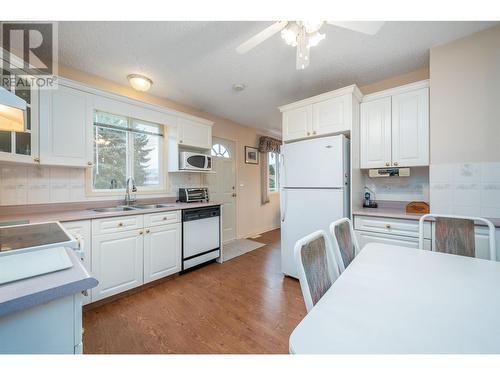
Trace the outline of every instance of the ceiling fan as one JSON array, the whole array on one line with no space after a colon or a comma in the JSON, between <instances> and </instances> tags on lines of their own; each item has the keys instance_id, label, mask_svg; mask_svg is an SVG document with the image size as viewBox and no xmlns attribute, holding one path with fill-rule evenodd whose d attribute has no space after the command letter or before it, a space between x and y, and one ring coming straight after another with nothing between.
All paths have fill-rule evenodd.
<instances>
[{"instance_id":1,"label":"ceiling fan","mask_svg":"<svg viewBox=\"0 0 500 375\"><path fill-rule=\"evenodd\" d=\"M381 28L385 22L379 21L347 21L343 22L323 21L279 21L266 28L237 47L236 50L239 54L244 54L280 31L282 37L287 44L296 48L296 68L303 71L309 64L309 51L311 47L318 45L320 41L324 39L326 35L319 32L324 23L371 35L375 35Z\"/></svg>"}]
</instances>

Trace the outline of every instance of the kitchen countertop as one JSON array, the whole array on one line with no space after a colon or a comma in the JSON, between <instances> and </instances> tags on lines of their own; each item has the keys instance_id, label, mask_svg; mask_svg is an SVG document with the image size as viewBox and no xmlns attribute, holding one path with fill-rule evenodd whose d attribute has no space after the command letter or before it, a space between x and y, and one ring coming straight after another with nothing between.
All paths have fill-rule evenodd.
<instances>
[{"instance_id":1,"label":"kitchen countertop","mask_svg":"<svg viewBox=\"0 0 500 375\"><path fill-rule=\"evenodd\" d=\"M23 212L13 212L9 214L0 213L0 222L4 221L27 220L31 223L54 221L66 222L70 221L96 219L112 217L135 215L172 211L194 208L212 206L222 204L219 202L203 202L187 203L165 202L159 202L170 206L167 207L148 209L139 209L127 211L109 212L98 212L92 211L92 208L111 207L116 206L111 203L105 205L101 202L97 203L92 207L92 202L87 203L90 208L79 208L71 209L72 204L69 204L62 209L50 211L50 207L42 212L38 209L31 212L25 207ZM141 204L144 202L139 202L136 204Z\"/></svg>"},{"instance_id":2,"label":"kitchen countertop","mask_svg":"<svg viewBox=\"0 0 500 375\"><path fill-rule=\"evenodd\" d=\"M414 213L406 213L405 209L408 202L378 201L378 208L363 208L353 209L352 214L354 215L365 216L382 217L400 219L419 220L423 214ZM500 218L485 218L493 223L496 228L500 228ZM478 222L475 224L484 226L484 223Z\"/></svg>"},{"instance_id":3,"label":"kitchen countertop","mask_svg":"<svg viewBox=\"0 0 500 375\"><path fill-rule=\"evenodd\" d=\"M73 265L71 268L21 280L2 285L0 285L0 317L19 311L25 310L51 301L57 299L78 293L84 290L91 289L98 285L98 281L87 272L73 250L67 249L67 253Z\"/></svg>"}]
</instances>

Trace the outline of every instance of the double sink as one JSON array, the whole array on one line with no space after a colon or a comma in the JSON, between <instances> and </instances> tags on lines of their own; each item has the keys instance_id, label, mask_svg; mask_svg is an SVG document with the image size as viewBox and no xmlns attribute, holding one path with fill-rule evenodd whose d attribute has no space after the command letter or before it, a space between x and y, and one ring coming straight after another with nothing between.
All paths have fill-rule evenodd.
<instances>
[{"instance_id":1,"label":"double sink","mask_svg":"<svg viewBox=\"0 0 500 375\"><path fill-rule=\"evenodd\" d=\"M91 211L102 213L113 212L124 212L136 210L151 209L174 207L174 205L170 204L139 204L141 205L124 206L120 206L101 208L91 209Z\"/></svg>"}]
</instances>

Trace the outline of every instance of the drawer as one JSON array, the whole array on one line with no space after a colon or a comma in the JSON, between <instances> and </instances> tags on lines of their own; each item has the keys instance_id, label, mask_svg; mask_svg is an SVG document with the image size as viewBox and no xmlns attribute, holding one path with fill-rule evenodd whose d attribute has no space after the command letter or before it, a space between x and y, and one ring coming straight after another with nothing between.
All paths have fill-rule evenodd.
<instances>
[{"instance_id":1,"label":"drawer","mask_svg":"<svg viewBox=\"0 0 500 375\"><path fill-rule=\"evenodd\" d=\"M394 235L386 234L355 230L355 233L360 249L363 249L364 246L369 243L376 243L399 246L408 247L418 249L419 245L418 238L412 237ZM427 250L431 250L432 244L430 239L424 239L423 244L423 249Z\"/></svg>"},{"instance_id":2,"label":"drawer","mask_svg":"<svg viewBox=\"0 0 500 375\"><path fill-rule=\"evenodd\" d=\"M397 235L413 237L418 237L419 233L419 220L403 219L398 219L381 217L361 216L356 215L354 218L354 228L359 230ZM430 222L424 222L424 238L431 239L431 226Z\"/></svg>"},{"instance_id":3,"label":"drawer","mask_svg":"<svg viewBox=\"0 0 500 375\"><path fill-rule=\"evenodd\" d=\"M155 226L174 223L179 223L181 220L181 214L180 209L176 211L170 211L148 214L144 215L144 226L147 227Z\"/></svg>"},{"instance_id":4,"label":"drawer","mask_svg":"<svg viewBox=\"0 0 500 375\"><path fill-rule=\"evenodd\" d=\"M113 233L143 228L143 215L133 215L127 216L115 217L103 219L98 219L92 220L92 235L95 236L103 234Z\"/></svg>"}]
</instances>

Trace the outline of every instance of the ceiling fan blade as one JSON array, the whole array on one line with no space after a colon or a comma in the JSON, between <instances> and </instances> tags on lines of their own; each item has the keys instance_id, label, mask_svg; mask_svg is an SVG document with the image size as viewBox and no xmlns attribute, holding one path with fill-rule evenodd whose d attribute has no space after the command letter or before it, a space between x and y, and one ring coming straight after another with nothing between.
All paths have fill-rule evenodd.
<instances>
[{"instance_id":1,"label":"ceiling fan blade","mask_svg":"<svg viewBox=\"0 0 500 375\"><path fill-rule=\"evenodd\" d=\"M383 21L343 21L345 22L339 21L340 22L334 21L327 21L328 24L340 27L359 32L370 35L375 35L381 29L385 22Z\"/></svg>"},{"instance_id":2,"label":"ceiling fan blade","mask_svg":"<svg viewBox=\"0 0 500 375\"><path fill-rule=\"evenodd\" d=\"M284 28L285 28L289 21L279 21L266 28L237 47L236 50L239 54L244 54L275 34L279 32Z\"/></svg>"}]
</instances>

